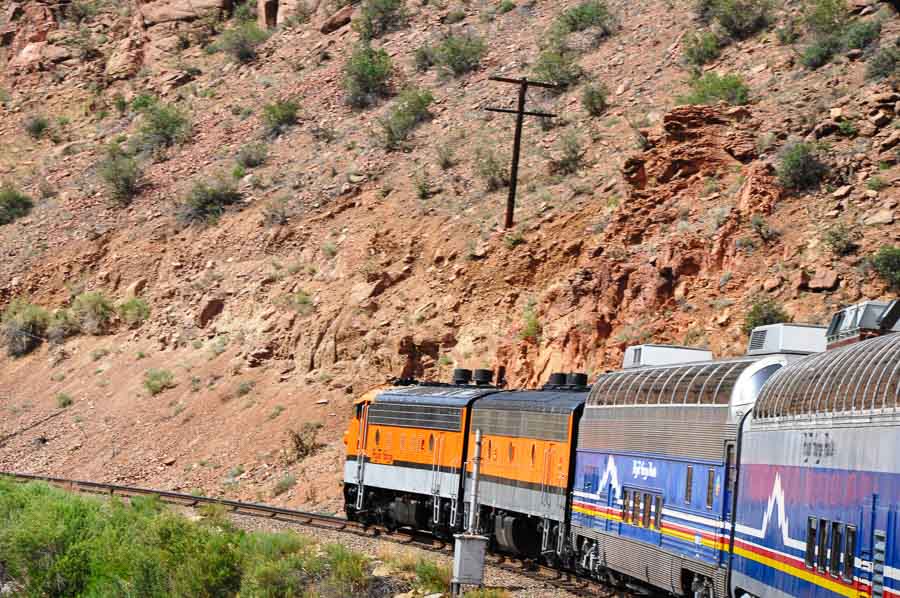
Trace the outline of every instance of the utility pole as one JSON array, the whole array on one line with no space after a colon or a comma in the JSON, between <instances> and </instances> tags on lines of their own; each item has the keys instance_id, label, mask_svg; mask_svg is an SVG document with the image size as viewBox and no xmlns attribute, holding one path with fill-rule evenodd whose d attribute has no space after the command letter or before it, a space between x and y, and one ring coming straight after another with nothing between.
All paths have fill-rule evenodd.
<instances>
[{"instance_id":1,"label":"utility pole","mask_svg":"<svg viewBox=\"0 0 900 598\"><path fill-rule=\"evenodd\" d=\"M519 85L518 105L517 110L498 108L485 108L488 111L515 114L517 116L515 129L512 162L510 173L509 191L506 210L504 228L508 230L513 226L520 152L522 131L525 116L531 116L551 118L557 115L548 113L525 111L527 88L531 86L553 89L560 87L554 84L529 80L525 78L515 79L503 77L490 77L489 80Z\"/></svg>"}]
</instances>

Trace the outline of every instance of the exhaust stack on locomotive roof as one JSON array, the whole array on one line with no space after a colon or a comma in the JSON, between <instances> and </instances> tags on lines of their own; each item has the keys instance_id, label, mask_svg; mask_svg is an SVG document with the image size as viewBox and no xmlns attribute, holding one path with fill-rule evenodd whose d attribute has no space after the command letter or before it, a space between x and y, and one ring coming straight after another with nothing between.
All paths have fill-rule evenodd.
<instances>
[{"instance_id":1,"label":"exhaust stack on locomotive roof","mask_svg":"<svg viewBox=\"0 0 900 598\"><path fill-rule=\"evenodd\" d=\"M547 383L543 386L543 390L586 390L588 387L588 375L581 372L574 372L568 373L556 372L550 374Z\"/></svg>"},{"instance_id":2,"label":"exhaust stack on locomotive roof","mask_svg":"<svg viewBox=\"0 0 900 598\"><path fill-rule=\"evenodd\" d=\"M750 356L756 356L776 354L796 354L803 355L823 352L826 348L826 327L822 326L787 323L758 326L751 333L746 354Z\"/></svg>"},{"instance_id":3,"label":"exhaust stack on locomotive roof","mask_svg":"<svg viewBox=\"0 0 900 598\"><path fill-rule=\"evenodd\" d=\"M624 369L646 366L659 366L713 360L713 355L710 350L701 348L671 345L653 344L643 344L626 348L623 363Z\"/></svg>"},{"instance_id":4,"label":"exhaust stack on locomotive roof","mask_svg":"<svg viewBox=\"0 0 900 598\"><path fill-rule=\"evenodd\" d=\"M458 368L453 370L453 375L452 379L454 385L468 385L472 378L472 371L468 369Z\"/></svg>"},{"instance_id":5,"label":"exhaust stack on locomotive roof","mask_svg":"<svg viewBox=\"0 0 900 598\"><path fill-rule=\"evenodd\" d=\"M863 302L840 310L833 317L827 331L828 349L835 348L893 332L900 332L900 299L889 302L871 301Z\"/></svg>"}]
</instances>

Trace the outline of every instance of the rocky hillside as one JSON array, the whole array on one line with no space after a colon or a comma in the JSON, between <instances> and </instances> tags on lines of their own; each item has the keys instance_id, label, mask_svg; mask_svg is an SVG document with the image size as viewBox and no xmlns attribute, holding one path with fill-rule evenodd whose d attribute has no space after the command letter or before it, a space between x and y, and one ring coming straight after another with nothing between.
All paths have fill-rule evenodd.
<instances>
[{"instance_id":1,"label":"rocky hillside","mask_svg":"<svg viewBox=\"0 0 900 598\"><path fill-rule=\"evenodd\" d=\"M453 366L502 368L511 387L534 386L556 370L600 371L618 364L625 346L642 340L707 345L722 357L743 351L748 316L822 323L842 303L889 297L900 276L896 253L900 130L898 10L891 2L822 0L563 1L364 0L360 3L260 0L259 7L222 0L4 1L0 15L0 210L0 294L6 350L0 360L0 468L173 488L334 510L338 508L342 429L354 398L394 376L447 379ZM558 118L526 120L515 228L502 230L513 117L483 109L515 106L515 88L488 79L496 75L554 80L562 89L529 91L529 109L554 112ZM305 458L310 427L321 424L319 449Z\"/></svg>"}]
</instances>

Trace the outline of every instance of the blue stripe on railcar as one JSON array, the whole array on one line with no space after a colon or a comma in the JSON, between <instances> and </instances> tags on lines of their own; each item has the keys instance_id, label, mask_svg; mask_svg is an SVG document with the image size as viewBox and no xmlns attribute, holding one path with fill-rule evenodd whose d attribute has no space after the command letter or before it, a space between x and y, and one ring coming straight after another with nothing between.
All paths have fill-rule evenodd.
<instances>
[{"instance_id":1,"label":"blue stripe on railcar","mask_svg":"<svg viewBox=\"0 0 900 598\"><path fill-rule=\"evenodd\" d=\"M885 596L900 596L900 548L896 541L898 522L896 499L900 494L900 475L892 473L862 472L820 467L746 464L742 466L734 563L735 585L740 587L741 583L758 584L794 596L849 596L870 595L874 530L883 530L886 534L884 592ZM855 529L854 565L851 573L845 569L848 525ZM839 548L837 561L831 561L832 526L835 522L839 528ZM811 517L816 519L816 531L811 542L811 554L807 555L807 536ZM822 554L818 531L819 527L826 531Z\"/></svg>"},{"instance_id":2,"label":"blue stripe on railcar","mask_svg":"<svg viewBox=\"0 0 900 598\"><path fill-rule=\"evenodd\" d=\"M572 524L578 526L648 543L677 554L715 566L724 563L727 535L723 518L730 504L730 496L725 487L725 467L720 463L664 459L651 455L578 450L576 457L576 470L573 489ZM634 518L633 499L635 491L639 494L638 518ZM649 497L649 521L644 515L643 503ZM691 492L686 492L689 466L691 470ZM626 492L630 507L625 509L623 502ZM660 503L663 509L658 519L656 512Z\"/></svg>"}]
</instances>

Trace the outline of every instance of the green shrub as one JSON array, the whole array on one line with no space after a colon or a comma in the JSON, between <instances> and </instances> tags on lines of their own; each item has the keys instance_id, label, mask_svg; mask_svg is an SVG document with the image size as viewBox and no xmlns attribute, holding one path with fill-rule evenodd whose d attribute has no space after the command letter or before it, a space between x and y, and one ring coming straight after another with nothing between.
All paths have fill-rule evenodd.
<instances>
[{"instance_id":1,"label":"green shrub","mask_svg":"<svg viewBox=\"0 0 900 598\"><path fill-rule=\"evenodd\" d=\"M48 119L41 115L40 115L30 117L25 121L24 126L25 131L34 139L38 139L42 137L48 129L50 124Z\"/></svg>"},{"instance_id":2,"label":"green shrub","mask_svg":"<svg viewBox=\"0 0 900 598\"><path fill-rule=\"evenodd\" d=\"M812 32L818 35L829 36L837 34L843 31L847 23L849 12L845 0L807 0L804 10L804 19L807 26Z\"/></svg>"},{"instance_id":3,"label":"green shrub","mask_svg":"<svg viewBox=\"0 0 900 598\"><path fill-rule=\"evenodd\" d=\"M0 187L0 225L9 224L16 220L29 214L34 204L30 197L22 193L10 183L3 183Z\"/></svg>"},{"instance_id":4,"label":"green shrub","mask_svg":"<svg viewBox=\"0 0 900 598\"><path fill-rule=\"evenodd\" d=\"M550 161L550 172L566 175L575 173L582 167L586 151L582 148L582 144L577 135L573 130L563 135L560 141L560 157Z\"/></svg>"},{"instance_id":5,"label":"green shrub","mask_svg":"<svg viewBox=\"0 0 900 598\"><path fill-rule=\"evenodd\" d=\"M444 73L458 76L477 69L486 50L486 45L482 39L472 34L452 35L446 37L434 49L434 60Z\"/></svg>"},{"instance_id":6,"label":"green shrub","mask_svg":"<svg viewBox=\"0 0 900 598\"><path fill-rule=\"evenodd\" d=\"M386 117L379 119L379 123L381 127L384 146L388 149L396 149L406 140L411 132L417 125L430 117L428 109L434 98L430 91L413 88L406 88L400 95Z\"/></svg>"},{"instance_id":7,"label":"green shrub","mask_svg":"<svg viewBox=\"0 0 900 598\"><path fill-rule=\"evenodd\" d=\"M874 20L868 21L857 21L848 26L842 37L843 41L843 46L848 49L866 49L877 41L880 37L882 25L880 21Z\"/></svg>"},{"instance_id":8,"label":"green shrub","mask_svg":"<svg viewBox=\"0 0 900 598\"><path fill-rule=\"evenodd\" d=\"M838 123L839 134L846 137L853 137L857 135L858 131L856 126L853 121L847 120L843 120Z\"/></svg>"},{"instance_id":9,"label":"green shrub","mask_svg":"<svg viewBox=\"0 0 900 598\"><path fill-rule=\"evenodd\" d=\"M872 264L875 270L890 286L893 290L900 290L900 247L892 246L882 246L872 259Z\"/></svg>"},{"instance_id":10,"label":"green shrub","mask_svg":"<svg viewBox=\"0 0 900 598\"><path fill-rule=\"evenodd\" d=\"M583 72L577 61L577 55L560 44L553 44L541 52L533 67L534 76L539 80L557 85L562 90L574 85L582 76Z\"/></svg>"},{"instance_id":11,"label":"green shrub","mask_svg":"<svg viewBox=\"0 0 900 598\"><path fill-rule=\"evenodd\" d=\"M568 33L581 31L591 28L598 28L608 35L612 30L615 21L604 0L585 0L577 5L564 11L558 18L558 22L563 31Z\"/></svg>"},{"instance_id":12,"label":"green shrub","mask_svg":"<svg viewBox=\"0 0 900 598\"><path fill-rule=\"evenodd\" d=\"M482 146L477 146L475 154L475 167L477 175L484 181L487 192L492 192L509 185L509 172L506 164L497 155L491 148L486 148Z\"/></svg>"},{"instance_id":13,"label":"green shrub","mask_svg":"<svg viewBox=\"0 0 900 598\"><path fill-rule=\"evenodd\" d=\"M70 310L64 309L57 309L50 318L46 331L49 342L56 344L60 344L69 338L78 334L80 330L79 324L75 319Z\"/></svg>"},{"instance_id":14,"label":"green shrub","mask_svg":"<svg viewBox=\"0 0 900 598\"><path fill-rule=\"evenodd\" d=\"M822 36L817 39L811 44L805 48L800 58L801 63L806 67L813 70L825 65L841 50L841 42L839 38L835 36Z\"/></svg>"},{"instance_id":15,"label":"green shrub","mask_svg":"<svg viewBox=\"0 0 900 598\"><path fill-rule=\"evenodd\" d=\"M216 45L217 48L226 53L239 63L249 63L257 58L257 47L267 39L268 34L253 21L241 22L235 27L222 33Z\"/></svg>"},{"instance_id":16,"label":"green shrub","mask_svg":"<svg viewBox=\"0 0 900 598\"><path fill-rule=\"evenodd\" d=\"M510 598L510 594L506 590L495 588L481 588L467 591L463 594L463 598Z\"/></svg>"},{"instance_id":17,"label":"green shrub","mask_svg":"<svg viewBox=\"0 0 900 598\"><path fill-rule=\"evenodd\" d=\"M130 105L132 110L136 112L142 112L158 104L158 100L157 97L151 94L142 93L135 96L132 100Z\"/></svg>"},{"instance_id":18,"label":"green shrub","mask_svg":"<svg viewBox=\"0 0 900 598\"><path fill-rule=\"evenodd\" d=\"M115 313L115 309L112 302L100 291L82 293L76 296L72 303L71 314L74 321L78 323L79 329L83 332L94 335L102 335L108 331Z\"/></svg>"},{"instance_id":19,"label":"green shrub","mask_svg":"<svg viewBox=\"0 0 900 598\"><path fill-rule=\"evenodd\" d=\"M698 66L703 65L714 60L720 56L720 45L718 37L713 33L709 31L705 31L690 34L684 39L684 55L685 61L689 64Z\"/></svg>"},{"instance_id":20,"label":"green shrub","mask_svg":"<svg viewBox=\"0 0 900 598\"><path fill-rule=\"evenodd\" d=\"M29 353L38 347L43 340L49 318L47 311L22 299L13 299L8 305L0 318L0 337L6 346L8 354L13 357L19 357Z\"/></svg>"},{"instance_id":21,"label":"green shrub","mask_svg":"<svg viewBox=\"0 0 900 598\"><path fill-rule=\"evenodd\" d=\"M497 9L500 14L504 14L513 10L517 7L513 0L501 0L500 4L499 4Z\"/></svg>"},{"instance_id":22,"label":"green shrub","mask_svg":"<svg viewBox=\"0 0 900 598\"><path fill-rule=\"evenodd\" d=\"M825 246L835 254L839 256L849 255L855 251L857 247L858 232L844 223L838 223L825 231L822 236L822 241Z\"/></svg>"},{"instance_id":23,"label":"green shrub","mask_svg":"<svg viewBox=\"0 0 900 598\"><path fill-rule=\"evenodd\" d=\"M176 387L174 376L169 370L155 369L150 369L145 374L143 381L144 386L153 397L168 389Z\"/></svg>"},{"instance_id":24,"label":"green shrub","mask_svg":"<svg viewBox=\"0 0 900 598\"><path fill-rule=\"evenodd\" d=\"M704 23L709 23L713 17L713 11L715 6L716 0L694 0L694 10L695 14L700 21Z\"/></svg>"},{"instance_id":25,"label":"green shrub","mask_svg":"<svg viewBox=\"0 0 900 598\"><path fill-rule=\"evenodd\" d=\"M126 324L133 327L141 324L150 316L150 308L146 301L141 298L134 297L125 301L118 306L118 311L121 318Z\"/></svg>"},{"instance_id":26,"label":"green shrub","mask_svg":"<svg viewBox=\"0 0 900 598\"><path fill-rule=\"evenodd\" d=\"M279 496L283 494L292 488L296 485L297 479L295 475L289 474L279 480L276 484L273 490L273 496Z\"/></svg>"},{"instance_id":27,"label":"green shrub","mask_svg":"<svg viewBox=\"0 0 900 598\"><path fill-rule=\"evenodd\" d=\"M300 461L312 455L322 447L324 446L317 441L317 437L318 431L322 428L322 424L318 422L305 422L301 427L300 431L288 430L289 441L292 448L292 456L294 461Z\"/></svg>"},{"instance_id":28,"label":"green shrub","mask_svg":"<svg viewBox=\"0 0 900 598\"><path fill-rule=\"evenodd\" d=\"M607 92L606 88L601 84L590 83L584 87L582 94L581 101L583 107L589 115L594 117L601 116L608 109Z\"/></svg>"},{"instance_id":29,"label":"green shrub","mask_svg":"<svg viewBox=\"0 0 900 598\"><path fill-rule=\"evenodd\" d=\"M155 154L163 149L188 140L191 135L191 126L187 117L181 110L174 106L158 104L153 104L142 110L144 121L140 128L139 134L134 142L133 150L137 152L144 152Z\"/></svg>"},{"instance_id":30,"label":"green shrub","mask_svg":"<svg viewBox=\"0 0 900 598\"><path fill-rule=\"evenodd\" d=\"M881 49L871 57L867 63L866 70L866 78L878 80L894 76L900 63L900 50L886 47Z\"/></svg>"},{"instance_id":31,"label":"green shrub","mask_svg":"<svg viewBox=\"0 0 900 598\"><path fill-rule=\"evenodd\" d=\"M887 186L887 182L878 175L871 177L866 181L866 189L874 191L881 191Z\"/></svg>"},{"instance_id":32,"label":"green shrub","mask_svg":"<svg viewBox=\"0 0 900 598\"><path fill-rule=\"evenodd\" d=\"M312 297L307 292L300 290L287 295L282 298L282 303L288 308L302 315L309 315L315 308Z\"/></svg>"},{"instance_id":33,"label":"green shrub","mask_svg":"<svg viewBox=\"0 0 900 598\"><path fill-rule=\"evenodd\" d=\"M424 559L420 559L417 563L415 569L417 584L419 588L429 594L434 593L444 593L448 591L450 584L450 579L451 575L449 567Z\"/></svg>"},{"instance_id":34,"label":"green shrub","mask_svg":"<svg viewBox=\"0 0 900 598\"><path fill-rule=\"evenodd\" d=\"M268 135L276 136L284 132L289 128L297 123L297 119L298 105L292 101L282 101L280 100L263 107L263 119Z\"/></svg>"},{"instance_id":35,"label":"green shrub","mask_svg":"<svg viewBox=\"0 0 900 598\"><path fill-rule=\"evenodd\" d=\"M377 98L387 96L389 91L388 82L392 72L392 61L384 49L375 49L367 44L360 44L355 48L344 69L344 85L350 105L359 108L367 106L375 102Z\"/></svg>"},{"instance_id":36,"label":"green shrub","mask_svg":"<svg viewBox=\"0 0 900 598\"><path fill-rule=\"evenodd\" d=\"M827 168L819 159L815 147L809 143L797 141L789 144L782 150L777 171L780 182L787 189L800 191L817 186L827 173Z\"/></svg>"},{"instance_id":37,"label":"green shrub","mask_svg":"<svg viewBox=\"0 0 900 598\"><path fill-rule=\"evenodd\" d=\"M268 156L268 146L264 143L254 143L242 147L238 152L235 158L238 165L244 168L254 168L264 164Z\"/></svg>"},{"instance_id":38,"label":"green shrub","mask_svg":"<svg viewBox=\"0 0 900 598\"><path fill-rule=\"evenodd\" d=\"M679 102L685 104L710 104L723 101L733 105L741 105L747 103L749 99L749 89L740 76L736 74L728 74L721 76L714 72L710 72L698 77L693 78L690 82L691 92L679 98Z\"/></svg>"},{"instance_id":39,"label":"green shrub","mask_svg":"<svg viewBox=\"0 0 900 598\"><path fill-rule=\"evenodd\" d=\"M712 15L718 24L732 37L736 39L745 39L768 26L771 19L772 4L771 0L715 0L712 6Z\"/></svg>"},{"instance_id":40,"label":"green shrub","mask_svg":"<svg viewBox=\"0 0 900 598\"><path fill-rule=\"evenodd\" d=\"M105 157L98 165L98 174L109 190L110 194L119 205L129 205L140 188L141 170L136 160L124 152L118 145L110 145Z\"/></svg>"},{"instance_id":41,"label":"green shrub","mask_svg":"<svg viewBox=\"0 0 900 598\"><path fill-rule=\"evenodd\" d=\"M423 44L414 50L414 65L417 71L424 72L428 70L436 64L436 53L434 48L428 44Z\"/></svg>"},{"instance_id":42,"label":"green shrub","mask_svg":"<svg viewBox=\"0 0 900 598\"><path fill-rule=\"evenodd\" d=\"M391 31L405 26L409 19L404 0L365 0L359 11L359 17L354 20L353 27L364 41L375 39Z\"/></svg>"},{"instance_id":43,"label":"green shrub","mask_svg":"<svg viewBox=\"0 0 900 598\"><path fill-rule=\"evenodd\" d=\"M536 344L540 342L542 331L542 325L535 311L535 305L533 301L529 301L524 311L523 318L523 325L520 334L520 339L529 341Z\"/></svg>"},{"instance_id":44,"label":"green shrub","mask_svg":"<svg viewBox=\"0 0 900 598\"><path fill-rule=\"evenodd\" d=\"M235 2L233 15L236 21L241 22L255 21L257 18L256 2L253 0L243 0L245 1Z\"/></svg>"},{"instance_id":45,"label":"green shrub","mask_svg":"<svg viewBox=\"0 0 900 598\"><path fill-rule=\"evenodd\" d=\"M56 395L56 403L58 408L63 409L68 407L73 404L73 400L68 394L64 393L60 393Z\"/></svg>"},{"instance_id":46,"label":"green shrub","mask_svg":"<svg viewBox=\"0 0 900 598\"><path fill-rule=\"evenodd\" d=\"M203 182L196 182L187 196L178 208L177 215L180 222L185 225L202 224L214 224L228 207L241 201L243 196L232 184L220 178L209 183Z\"/></svg>"},{"instance_id":47,"label":"green shrub","mask_svg":"<svg viewBox=\"0 0 900 598\"><path fill-rule=\"evenodd\" d=\"M760 326L788 322L792 321L791 317L777 301L768 297L758 297L752 301L750 309L746 314L743 329L744 333L749 334L754 329Z\"/></svg>"},{"instance_id":48,"label":"green shrub","mask_svg":"<svg viewBox=\"0 0 900 598\"><path fill-rule=\"evenodd\" d=\"M788 18L783 26L776 30L776 34L780 44L785 45L790 45L795 43L800 37L800 33L798 30L796 21L792 18Z\"/></svg>"}]
</instances>

